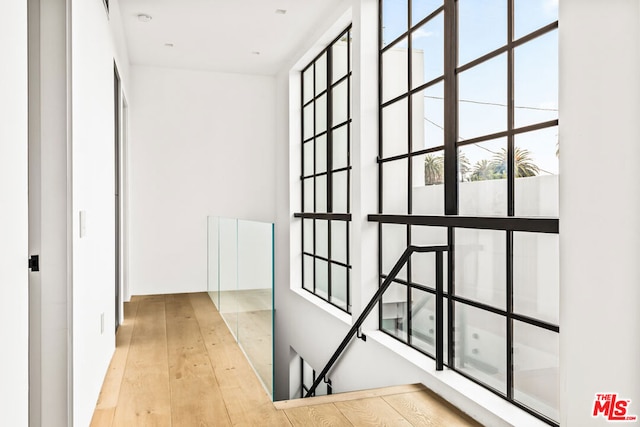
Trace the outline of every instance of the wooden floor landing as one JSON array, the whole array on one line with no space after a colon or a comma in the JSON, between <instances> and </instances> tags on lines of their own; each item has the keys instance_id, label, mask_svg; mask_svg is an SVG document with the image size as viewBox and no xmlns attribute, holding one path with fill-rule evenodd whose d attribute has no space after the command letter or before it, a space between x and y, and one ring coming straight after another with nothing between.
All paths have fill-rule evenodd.
<instances>
[{"instance_id":1,"label":"wooden floor landing","mask_svg":"<svg viewBox=\"0 0 640 427\"><path fill-rule=\"evenodd\" d=\"M273 403L264 389L206 293L134 297L125 306L125 320L117 332L117 347L103 385L92 421L91 427L174 426L194 427L213 426L473 426L479 425L420 385L405 386Z\"/></svg>"}]
</instances>

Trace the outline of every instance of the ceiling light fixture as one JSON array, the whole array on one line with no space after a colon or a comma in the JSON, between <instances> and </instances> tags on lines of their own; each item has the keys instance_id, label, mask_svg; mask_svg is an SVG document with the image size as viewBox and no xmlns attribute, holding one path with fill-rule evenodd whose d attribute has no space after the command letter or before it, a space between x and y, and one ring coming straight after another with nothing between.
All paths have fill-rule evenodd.
<instances>
[{"instance_id":1,"label":"ceiling light fixture","mask_svg":"<svg viewBox=\"0 0 640 427\"><path fill-rule=\"evenodd\" d=\"M174 44L172 43L165 43L164 46L166 47L173 48L174 46Z\"/></svg>"},{"instance_id":2,"label":"ceiling light fixture","mask_svg":"<svg viewBox=\"0 0 640 427\"><path fill-rule=\"evenodd\" d=\"M140 13L142 14L138 14L137 17L138 21L146 23L151 21L152 20L152 16L149 16L151 15Z\"/></svg>"},{"instance_id":3,"label":"ceiling light fixture","mask_svg":"<svg viewBox=\"0 0 640 427\"><path fill-rule=\"evenodd\" d=\"M258 51L252 51L251 53L254 55L259 55L262 53Z\"/></svg>"},{"instance_id":4,"label":"ceiling light fixture","mask_svg":"<svg viewBox=\"0 0 640 427\"><path fill-rule=\"evenodd\" d=\"M276 9L275 12L276 14L280 14L283 15L287 13L287 10L283 9Z\"/></svg>"}]
</instances>

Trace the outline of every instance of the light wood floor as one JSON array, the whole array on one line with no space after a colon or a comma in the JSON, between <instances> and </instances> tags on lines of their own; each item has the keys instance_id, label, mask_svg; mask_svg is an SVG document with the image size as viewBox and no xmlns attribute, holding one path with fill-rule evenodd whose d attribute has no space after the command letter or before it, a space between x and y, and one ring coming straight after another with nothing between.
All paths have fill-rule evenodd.
<instances>
[{"instance_id":1,"label":"light wood floor","mask_svg":"<svg viewBox=\"0 0 640 427\"><path fill-rule=\"evenodd\" d=\"M191 427L241 425L246 426L478 426L473 421L420 385L408 386L273 403L262 386L206 293L135 297L125 305L125 321L118 331L116 349L93 416L91 427L116 426L180 426Z\"/></svg>"}]
</instances>

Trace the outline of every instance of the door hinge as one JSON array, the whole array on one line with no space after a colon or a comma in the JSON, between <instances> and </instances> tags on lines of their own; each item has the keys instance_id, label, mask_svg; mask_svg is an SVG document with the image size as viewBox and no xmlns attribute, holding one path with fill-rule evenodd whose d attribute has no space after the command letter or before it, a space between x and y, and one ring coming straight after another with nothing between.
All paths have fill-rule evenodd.
<instances>
[{"instance_id":1,"label":"door hinge","mask_svg":"<svg viewBox=\"0 0 640 427\"><path fill-rule=\"evenodd\" d=\"M40 271L39 266L39 255L32 255L29 259L29 268L30 268L32 272L36 272Z\"/></svg>"}]
</instances>

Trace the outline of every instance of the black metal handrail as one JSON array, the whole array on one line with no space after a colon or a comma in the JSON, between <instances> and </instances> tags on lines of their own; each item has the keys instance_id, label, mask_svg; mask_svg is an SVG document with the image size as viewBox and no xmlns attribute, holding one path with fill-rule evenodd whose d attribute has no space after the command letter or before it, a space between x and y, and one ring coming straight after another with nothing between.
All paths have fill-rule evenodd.
<instances>
[{"instance_id":1,"label":"black metal handrail","mask_svg":"<svg viewBox=\"0 0 640 427\"><path fill-rule=\"evenodd\" d=\"M313 396L317 387L340 357L373 309L381 300L383 295L414 252L423 253L435 252L436 258L436 351L436 370L443 370L443 364L443 256L443 252L449 251L449 246L442 245L440 246L408 246L362 312L321 372L316 378L304 397L309 397Z\"/></svg>"}]
</instances>

